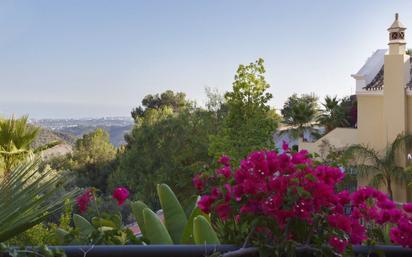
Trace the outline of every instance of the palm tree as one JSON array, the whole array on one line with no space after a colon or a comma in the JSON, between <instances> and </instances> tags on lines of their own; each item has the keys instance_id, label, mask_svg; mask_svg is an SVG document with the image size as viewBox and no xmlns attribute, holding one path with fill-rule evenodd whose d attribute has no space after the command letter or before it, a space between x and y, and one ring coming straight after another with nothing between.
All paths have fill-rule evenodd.
<instances>
[{"instance_id":1,"label":"palm tree","mask_svg":"<svg viewBox=\"0 0 412 257\"><path fill-rule=\"evenodd\" d=\"M383 154L378 153L377 151L367 146L361 145L353 145L348 148L345 153L355 161L354 167L357 171L357 176L362 177L371 177L370 185L377 188L384 185L391 199L393 198L392 182L406 182L411 179L410 175L406 169L400 165L400 158L399 154L405 153L412 145L412 135L405 135L401 134L390 144L385 148Z\"/></svg>"},{"instance_id":2,"label":"palm tree","mask_svg":"<svg viewBox=\"0 0 412 257\"><path fill-rule=\"evenodd\" d=\"M347 119L346 120L346 115L345 111L340 104L341 100L338 100L336 96L334 97L327 96L325 97L325 101L326 102L322 103L323 109L321 113L317 119L318 122L325 127L327 133L337 127L345 127L349 126L349 123Z\"/></svg>"},{"instance_id":3,"label":"palm tree","mask_svg":"<svg viewBox=\"0 0 412 257\"><path fill-rule=\"evenodd\" d=\"M42 160L36 159L22 162L11 170L8 179L4 179L0 181L0 242L3 242L36 225L53 215L63 207L66 199L72 199L78 194L78 190L74 190L67 193L61 194L56 198L56 193L68 182L66 177L60 175L50 174L51 169L43 170L40 173L39 166Z\"/></svg>"},{"instance_id":4,"label":"palm tree","mask_svg":"<svg viewBox=\"0 0 412 257\"><path fill-rule=\"evenodd\" d=\"M317 135L317 131L313 127L314 122L318 111L317 104L317 97L313 95L303 95L299 97L295 94L287 99L281 112L283 116L283 122L290 127L287 130L281 131L280 134L288 132L292 138L303 138L306 131L313 135Z\"/></svg>"},{"instance_id":5,"label":"palm tree","mask_svg":"<svg viewBox=\"0 0 412 257\"><path fill-rule=\"evenodd\" d=\"M34 149L30 148L32 144L37 137L39 133L39 128L37 128L28 124L28 116L24 116L16 120L14 117L8 119L0 120L0 159L2 160L4 167L4 174L6 178L13 167L19 162L24 159L31 154L40 152L47 149L53 147L61 142L52 142Z\"/></svg>"}]
</instances>

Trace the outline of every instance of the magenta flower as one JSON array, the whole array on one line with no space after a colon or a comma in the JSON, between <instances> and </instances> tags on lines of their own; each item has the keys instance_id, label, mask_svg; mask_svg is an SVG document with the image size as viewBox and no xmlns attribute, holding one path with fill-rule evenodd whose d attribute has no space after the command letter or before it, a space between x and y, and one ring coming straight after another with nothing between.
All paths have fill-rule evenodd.
<instances>
[{"instance_id":1,"label":"magenta flower","mask_svg":"<svg viewBox=\"0 0 412 257\"><path fill-rule=\"evenodd\" d=\"M129 195L129 191L124 187L119 187L114 190L112 197L117 200L119 206L120 206L125 202Z\"/></svg>"},{"instance_id":2,"label":"magenta flower","mask_svg":"<svg viewBox=\"0 0 412 257\"><path fill-rule=\"evenodd\" d=\"M216 174L218 175L222 175L226 178L230 178L231 176L231 170L229 166L226 166L222 168L216 170Z\"/></svg>"},{"instance_id":3,"label":"magenta flower","mask_svg":"<svg viewBox=\"0 0 412 257\"><path fill-rule=\"evenodd\" d=\"M92 191L91 189L86 189L84 193L83 194L76 198L76 202L78 207L80 211L80 213L84 213L87 209L89 205L91 200L93 200L93 196Z\"/></svg>"},{"instance_id":4,"label":"magenta flower","mask_svg":"<svg viewBox=\"0 0 412 257\"><path fill-rule=\"evenodd\" d=\"M342 253L345 249L348 243L349 242L345 239L341 239L336 236L334 236L329 239L329 243L337 252Z\"/></svg>"},{"instance_id":5,"label":"magenta flower","mask_svg":"<svg viewBox=\"0 0 412 257\"><path fill-rule=\"evenodd\" d=\"M230 166L230 158L224 155L218 162L223 165L207 178L207 182L201 179L203 175L196 175L193 180L201 196L198 206L203 212L209 213L229 228L240 220L248 226L252 225L253 220L259 219L267 226L256 230L256 234L267 238L266 230L274 233L270 240L281 244L285 236L293 240L299 240L301 229L287 226L292 221L299 220L316 231L326 232L320 236L319 242L328 242L337 254L345 251L349 244L360 244L367 239L369 224L377 226L388 224L392 226L390 237L392 241L403 246L412 247L412 203L405 204L401 207L397 206L387 195L374 188L362 187L352 193L345 191L337 191L338 186L344 178L345 174L340 168L319 164L311 158L307 151L303 150L296 153L290 150L285 141L282 147L283 152L262 150L250 153L237 167ZM351 207L351 214L346 213L345 207Z\"/></svg>"},{"instance_id":6,"label":"magenta flower","mask_svg":"<svg viewBox=\"0 0 412 257\"><path fill-rule=\"evenodd\" d=\"M223 203L216 206L216 212L217 214L223 221L228 219L230 217L230 213L231 209L228 203Z\"/></svg>"},{"instance_id":7,"label":"magenta flower","mask_svg":"<svg viewBox=\"0 0 412 257\"><path fill-rule=\"evenodd\" d=\"M197 174L193 179L193 183L195 187L198 191L200 191L204 190L205 184L205 183L200 174Z\"/></svg>"},{"instance_id":8,"label":"magenta flower","mask_svg":"<svg viewBox=\"0 0 412 257\"><path fill-rule=\"evenodd\" d=\"M210 210L212 203L213 205L214 199L210 196L205 195L201 197L201 198L197 203L200 210L205 213L210 213Z\"/></svg>"},{"instance_id":9,"label":"magenta flower","mask_svg":"<svg viewBox=\"0 0 412 257\"><path fill-rule=\"evenodd\" d=\"M412 203L405 203L404 205L403 203L403 208L406 212L411 213L412 213Z\"/></svg>"},{"instance_id":10,"label":"magenta flower","mask_svg":"<svg viewBox=\"0 0 412 257\"><path fill-rule=\"evenodd\" d=\"M283 139L282 146L282 150L286 152L287 151L289 150L289 146L287 142L284 140Z\"/></svg>"},{"instance_id":11,"label":"magenta flower","mask_svg":"<svg viewBox=\"0 0 412 257\"><path fill-rule=\"evenodd\" d=\"M226 156L227 155L222 155L218 162L224 165L225 166L230 166L230 159L231 161L230 157Z\"/></svg>"}]
</instances>

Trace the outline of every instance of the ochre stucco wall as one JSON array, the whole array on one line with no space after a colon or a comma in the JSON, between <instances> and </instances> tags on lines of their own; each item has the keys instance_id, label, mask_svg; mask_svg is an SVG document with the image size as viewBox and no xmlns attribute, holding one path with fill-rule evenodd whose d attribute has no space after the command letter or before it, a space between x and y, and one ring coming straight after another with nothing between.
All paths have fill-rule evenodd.
<instances>
[{"instance_id":1,"label":"ochre stucco wall","mask_svg":"<svg viewBox=\"0 0 412 257\"><path fill-rule=\"evenodd\" d=\"M336 128L325 135L321 138L314 142L307 142L299 141L299 149L305 149L312 153L318 153L321 158L326 158L328 153L323 151L323 146L327 143L334 146L338 149L347 147L353 144L356 144L358 140L358 130L353 128Z\"/></svg>"},{"instance_id":2,"label":"ochre stucco wall","mask_svg":"<svg viewBox=\"0 0 412 257\"><path fill-rule=\"evenodd\" d=\"M409 56L405 54L398 54L394 55L388 54L384 56L384 130L385 134L384 135L385 143L391 144L399 134L405 133L407 128L406 107L406 97L405 86L409 81L409 68L410 70Z\"/></svg>"},{"instance_id":3,"label":"ochre stucco wall","mask_svg":"<svg viewBox=\"0 0 412 257\"><path fill-rule=\"evenodd\" d=\"M385 146L384 133L383 99L383 95L357 95L358 109L358 143L367 145L376 149L382 150Z\"/></svg>"},{"instance_id":4,"label":"ochre stucco wall","mask_svg":"<svg viewBox=\"0 0 412 257\"><path fill-rule=\"evenodd\" d=\"M407 132L412 135L412 95L407 95L406 99L407 106L406 110L407 122Z\"/></svg>"}]
</instances>

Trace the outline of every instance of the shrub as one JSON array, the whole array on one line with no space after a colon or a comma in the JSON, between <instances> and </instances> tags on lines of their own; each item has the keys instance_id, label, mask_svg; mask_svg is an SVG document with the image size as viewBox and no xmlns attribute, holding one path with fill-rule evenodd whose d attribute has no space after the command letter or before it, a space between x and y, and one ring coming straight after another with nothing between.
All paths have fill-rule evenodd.
<instances>
[{"instance_id":1,"label":"shrub","mask_svg":"<svg viewBox=\"0 0 412 257\"><path fill-rule=\"evenodd\" d=\"M292 152L285 143L282 152L264 150L253 152L235 168L230 166L230 157L224 156L219 160L221 167L211 176L200 174L194 177L194 185L202 195L198 205L201 210L212 215L213 224L218 231L223 242L258 246L262 254L267 251L276 256L285 256L298 247L304 247L322 255L333 256L345 252L350 253L352 244L370 243L375 240L373 230L378 228L382 231L387 226L391 227L390 238L393 242L406 246L412 246L412 219L407 212L400 209L383 193L372 188L361 188L352 194L347 191L337 191L338 185L344 179L344 173L337 167L316 164L309 156L308 151ZM412 212L412 205L407 205L406 210Z\"/></svg>"}]
</instances>

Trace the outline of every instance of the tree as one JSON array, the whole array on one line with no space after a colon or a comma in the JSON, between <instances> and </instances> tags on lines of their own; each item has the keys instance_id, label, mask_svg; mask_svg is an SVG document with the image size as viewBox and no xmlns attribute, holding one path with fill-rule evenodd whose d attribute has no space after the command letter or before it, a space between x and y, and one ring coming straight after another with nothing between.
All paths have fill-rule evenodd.
<instances>
[{"instance_id":1,"label":"tree","mask_svg":"<svg viewBox=\"0 0 412 257\"><path fill-rule=\"evenodd\" d=\"M211 159L208 155L209 136L216 133L219 123L220 115L216 115L221 109L219 101L214 103L214 109L205 110L186 100L184 93L175 93L167 90L165 93L146 96L142 102L142 112L137 118L134 128L126 137L127 144L124 149L124 153L119 156L119 166L109 179L109 187L113 188L120 185L127 186L137 199L142 199L152 206L157 207L156 186L159 183L173 184L177 189L178 196L185 200L194 193L192 182L193 175L207 166Z\"/></svg>"},{"instance_id":2,"label":"tree","mask_svg":"<svg viewBox=\"0 0 412 257\"><path fill-rule=\"evenodd\" d=\"M352 95L350 96L349 96L342 98L340 105L343 110L345 114L345 117L348 122L350 127L356 127L357 125L357 100L356 95Z\"/></svg>"},{"instance_id":3,"label":"tree","mask_svg":"<svg viewBox=\"0 0 412 257\"><path fill-rule=\"evenodd\" d=\"M333 130L334 128L339 127L345 127L349 126L349 123L347 119L345 111L341 104L341 101L335 96L336 97L325 96L325 101L326 102L322 103L323 109L322 111L321 109L321 113L317 119L319 123L319 124L324 126L326 130L325 132L327 133Z\"/></svg>"},{"instance_id":4,"label":"tree","mask_svg":"<svg viewBox=\"0 0 412 257\"><path fill-rule=\"evenodd\" d=\"M52 147L60 143L56 141L51 143L40 146L38 148L32 149L31 146L37 136L39 132L39 128L33 126L28 124L28 116L24 116L16 120L14 117L7 119L0 120L0 157L3 163L4 167L4 174L6 178L11 171L18 163L26 158L31 154L40 152L47 149Z\"/></svg>"},{"instance_id":5,"label":"tree","mask_svg":"<svg viewBox=\"0 0 412 257\"><path fill-rule=\"evenodd\" d=\"M265 71L263 58L247 65L240 65L235 76L232 91L225 93L225 104L227 108L227 113L217 135L211 137L211 144L209 148L209 154L217 158L224 154L231 156L235 160L240 160L246 156L246 154L254 150L273 147L273 143L272 136L278 124L278 116L270 108L268 104L273 95L266 91L271 87L266 81L264 75Z\"/></svg>"},{"instance_id":6,"label":"tree","mask_svg":"<svg viewBox=\"0 0 412 257\"><path fill-rule=\"evenodd\" d=\"M136 124L128 138L128 142L124 154L120 157L119 166L110 177L109 182L111 188L122 185L127 187L137 199L141 199L153 207L159 207L157 198L156 185L162 183L173 185L178 198L188 200L195 193L192 183L192 177L207 166L212 161L208 154L209 135L216 133L215 120L213 113L199 108L189 107L182 111L175 113L163 109L147 111L140 124Z\"/></svg>"},{"instance_id":7,"label":"tree","mask_svg":"<svg viewBox=\"0 0 412 257\"><path fill-rule=\"evenodd\" d=\"M110 173L115 169L116 149L110 142L109 133L99 127L96 130L90 133L83 135L83 137L77 140L74 149L73 153L70 159L68 168L74 172L77 178L76 184L81 187L95 187L105 192L107 188L107 179Z\"/></svg>"},{"instance_id":8,"label":"tree","mask_svg":"<svg viewBox=\"0 0 412 257\"><path fill-rule=\"evenodd\" d=\"M158 110L166 107L170 107L175 113L185 108L188 103L186 100L186 95L181 92L174 93L172 90L168 90L160 94L150 95L152 94L146 95L142 101L142 105L132 110L131 114L135 121L144 116L145 112L152 109Z\"/></svg>"},{"instance_id":9,"label":"tree","mask_svg":"<svg viewBox=\"0 0 412 257\"><path fill-rule=\"evenodd\" d=\"M304 94L299 97L297 94L294 94L288 98L283 107L281 111L283 118L283 122L291 127L287 130L293 138L303 138L305 131L315 134L313 127L313 123L315 119L318 112L318 107L317 102L318 98L312 94Z\"/></svg>"},{"instance_id":10,"label":"tree","mask_svg":"<svg viewBox=\"0 0 412 257\"><path fill-rule=\"evenodd\" d=\"M401 183L407 182L410 178L409 174L405 168L400 165L402 159L399 155L406 153L405 149L409 149L412 145L412 135L399 135L394 141L385 148L383 154L381 154L375 150L367 146L361 145L355 145L351 146L346 150L345 154L354 160L354 167L357 171L357 176L362 177L366 177L371 179L369 184L374 187L378 188L383 185L386 186L386 189L391 199L393 199L392 183L396 182Z\"/></svg>"}]
</instances>

